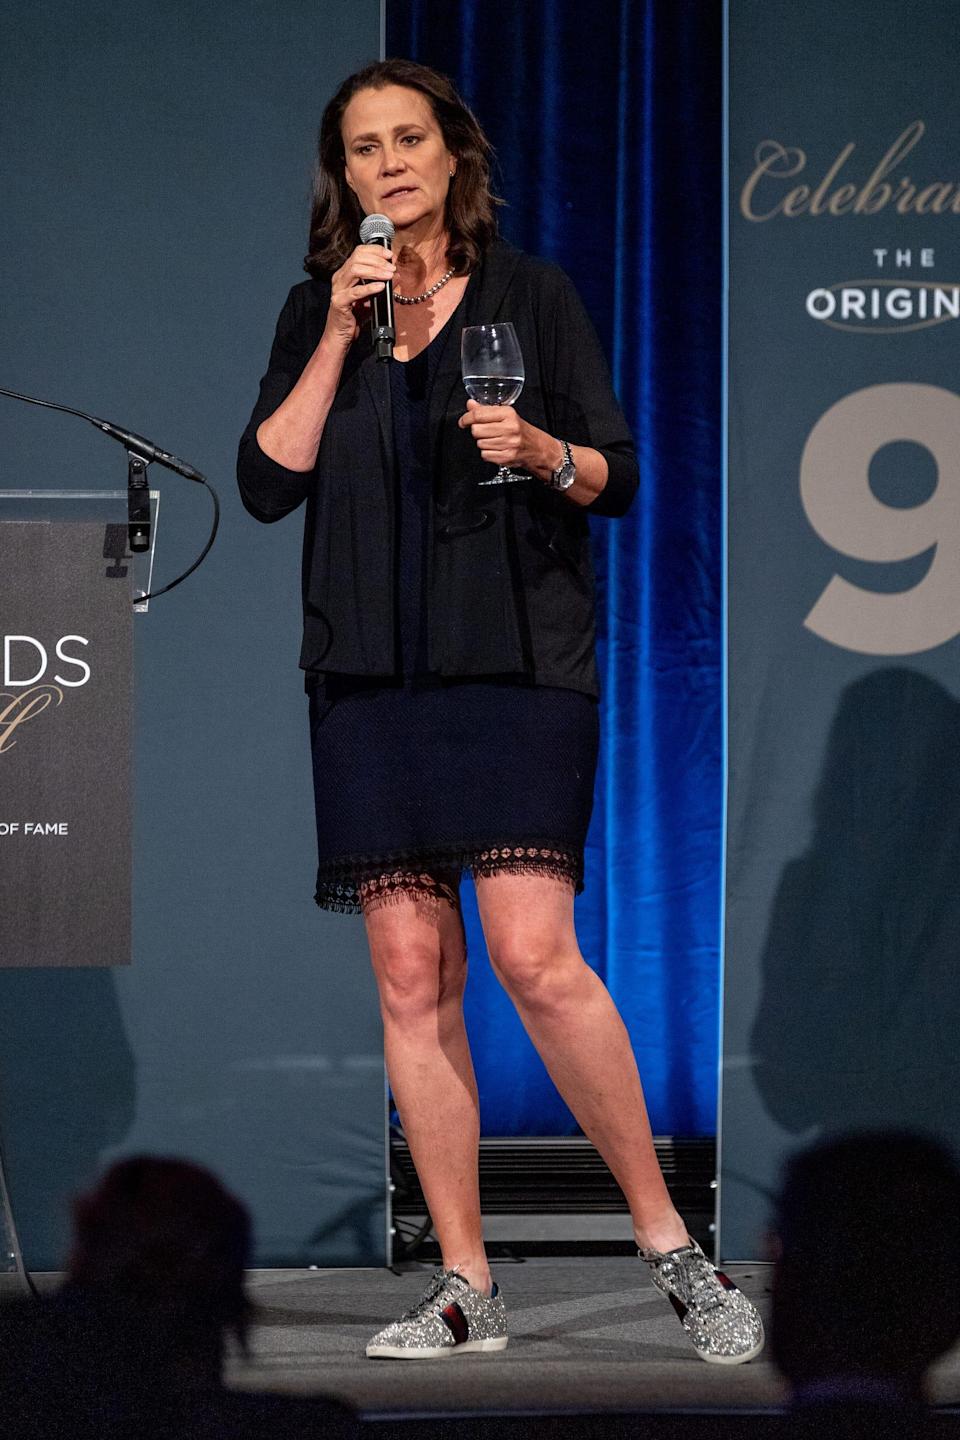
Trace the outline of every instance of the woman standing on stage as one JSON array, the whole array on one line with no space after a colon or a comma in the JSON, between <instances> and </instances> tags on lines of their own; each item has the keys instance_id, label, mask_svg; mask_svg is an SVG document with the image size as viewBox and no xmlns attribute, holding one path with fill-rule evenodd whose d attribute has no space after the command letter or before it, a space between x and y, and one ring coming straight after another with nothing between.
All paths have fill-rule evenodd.
<instances>
[{"instance_id":1,"label":"woman standing on stage","mask_svg":"<svg viewBox=\"0 0 960 1440\"><path fill-rule=\"evenodd\" d=\"M761 1319L749 1301L710 1265L672 1205L658 1165L631 1044L609 994L579 953L573 917L592 802L598 736L592 581L587 513L620 517L638 485L636 456L595 333L566 275L497 239L487 140L447 78L413 62L388 59L345 80L323 115L306 282L293 288L280 317L267 374L240 449L239 480L245 506L261 521L278 520L305 500L303 668L307 671L319 846L318 905L362 911L379 990L390 1084L442 1252L443 1264L415 1309L374 1336L366 1354L410 1359L507 1345L506 1310L484 1254L478 1180L479 1106L462 1009L467 959L458 890L462 869L472 870L489 957L559 1091L627 1195L640 1252L704 1359L737 1364L763 1348ZM509 321L519 337L526 379L516 406L465 403L459 353L463 327ZM378 363L364 322L369 300L393 282L397 333L393 361ZM395 227L392 251L356 241L363 215L384 214ZM496 464L523 470L522 482L488 487Z\"/></svg>"}]
</instances>

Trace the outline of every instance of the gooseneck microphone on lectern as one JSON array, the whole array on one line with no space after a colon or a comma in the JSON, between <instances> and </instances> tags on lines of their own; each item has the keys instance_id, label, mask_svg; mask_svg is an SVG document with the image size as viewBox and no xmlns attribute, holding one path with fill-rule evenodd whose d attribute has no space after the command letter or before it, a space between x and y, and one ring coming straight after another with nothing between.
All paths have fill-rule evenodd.
<instances>
[{"instance_id":1,"label":"gooseneck microphone on lectern","mask_svg":"<svg viewBox=\"0 0 960 1440\"><path fill-rule=\"evenodd\" d=\"M124 444L128 454L128 542L132 552L143 552L150 548L150 503L147 466L154 461L194 481L207 485L205 477L196 469L148 439L115 424L83 411L57 403L30 396L1 387L0 394L31 404L71 414L86 420L107 435Z\"/></svg>"},{"instance_id":2,"label":"gooseneck microphone on lectern","mask_svg":"<svg viewBox=\"0 0 960 1440\"><path fill-rule=\"evenodd\" d=\"M392 281L387 280L384 290L371 296L371 327L373 343L378 361L391 359L396 338ZM394 226L389 217L381 214L374 214L365 217L360 226L360 239L363 244L378 244L389 250L394 233Z\"/></svg>"},{"instance_id":3,"label":"gooseneck microphone on lectern","mask_svg":"<svg viewBox=\"0 0 960 1440\"><path fill-rule=\"evenodd\" d=\"M128 455L128 543L132 553L143 552L150 548L151 536L150 496L146 466L154 462L208 488L213 504L213 519L207 542L197 559L178 577L164 586L136 597L134 604L140 605L174 588L196 570L211 549L218 530L220 513L219 499L215 490L203 474L190 465L146 438L113 423L70 406L0 387L0 395L32 405L72 415L87 421L103 433L123 444Z\"/></svg>"}]
</instances>

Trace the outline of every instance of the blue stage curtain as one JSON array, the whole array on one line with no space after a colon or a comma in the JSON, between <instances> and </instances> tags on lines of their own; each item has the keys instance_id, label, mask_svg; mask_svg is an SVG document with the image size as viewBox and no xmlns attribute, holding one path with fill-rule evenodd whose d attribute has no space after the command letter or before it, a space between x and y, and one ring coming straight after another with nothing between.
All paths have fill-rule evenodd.
<instances>
[{"instance_id":1,"label":"blue stage curtain","mask_svg":"<svg viewBox=\"0 0 960 1440\"><path fill-rule=\"evenodd\" d=\"M601 761L587 860L586 891L576 904L582 950L607 983L631 1032L655 1133L711 1135L715 1127L718 1029L721 817L721 198L722 14L719 0L624 0L593 6L566 0L387 0L387 54L415 58L449 74L480 119L498 152L502 234L524 248L557 261L571 275L600 333L641 457L641 491L628 519L592 521L598 580L603 715ZM472 897L464 898L473 963L468 990L468 1020L481 1093L484 1134L575 1134L576 1128L486 964Z\"/></svg>"}]
</instances>

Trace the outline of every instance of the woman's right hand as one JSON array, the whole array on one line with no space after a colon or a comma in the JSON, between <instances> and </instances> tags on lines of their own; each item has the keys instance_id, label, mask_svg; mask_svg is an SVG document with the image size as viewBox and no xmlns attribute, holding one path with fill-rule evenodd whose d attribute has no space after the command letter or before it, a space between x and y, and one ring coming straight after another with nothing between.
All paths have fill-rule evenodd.
<instances>
[{"instance_id":1,"label":"woman's right hand","mask_svg":"<svg viewBox=\"0 0 960 1440\"><path fill-rule=\"evenodd\" d=\"M392 253L379 244L360 244L354 249L341 268L333 273L331 297L324 333L347 349L359 335L359 322L366 314L370 297L384 289L387 280L392 280L396 267Z\"/></svg>"}]
</instances>

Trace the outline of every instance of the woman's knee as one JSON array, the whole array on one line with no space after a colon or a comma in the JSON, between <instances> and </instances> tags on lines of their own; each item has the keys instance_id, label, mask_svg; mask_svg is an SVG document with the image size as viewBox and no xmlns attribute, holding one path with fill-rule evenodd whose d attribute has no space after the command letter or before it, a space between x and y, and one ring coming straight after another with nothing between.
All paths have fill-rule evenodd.
<instances>
[{"instance_id":1,"label":"woman's knee","mask_svg":"<svg viewBox=\"0 0 960 1440\"><path fill-rule=\"evenodd\" d=\"M505 938L490 948L491 964L500 983L515 1001L529 1007L552 1008L565 1004L576 990L587 967L577 947L557 936L525 934L520 933Z\"/></svg>"},{"instance_id":2,"label":"woman's knee","mask_svg":"<svg viewBox=\"0 0 960 1440\"><path fill-rule=\"evenodd\" d=\"M461 1003L466 979L466 955L464 947L440 943L438 937L406 936L401 932L371 940L371 955L384 1018L408 1024L432 1017L446 1005Z\"/></svg>"}]
</instances>

